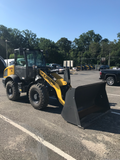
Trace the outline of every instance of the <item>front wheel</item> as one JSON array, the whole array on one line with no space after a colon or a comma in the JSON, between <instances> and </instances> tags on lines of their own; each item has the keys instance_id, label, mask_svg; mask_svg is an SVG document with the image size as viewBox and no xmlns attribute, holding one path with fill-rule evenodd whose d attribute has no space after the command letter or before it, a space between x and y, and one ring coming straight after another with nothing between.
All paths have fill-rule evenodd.
<instances>
[{"instance_id":1,"label":"front wheel","mask_svg":"<svg viewBox=\"0 0 120 160\"><path fill-rule=\"evenodd\" d=\"M109 86L111 86L115 85L116 81L115 83L115 78L111 76L107 77L106 81Z\"/></svg>"},{"instance_id":2,"label":"front wheel","mask_svg":"<svg viewBox=\"0 0 120 160\"><path fill-rule=\"evenodd\" d=\"M30 89L29 90L29 100L32 106L36 109L42 109L46 107L47 107L48 102L49 98L49 97L46 87L42 84L41 84L37 83L39 84L32 85Z\"/></svg>"},{"instance_id":3,"label":"front wheel","mask_svg":"<svg viewBox=\"0 0 120 160\"><path fill-rule=\"evenodd\" d=\"M12 81L8 81L6 85L6 92L9 99L14 101L18 99L20 96L20 94L18 90L18 85Z\"/></svg>"}]
</instances>

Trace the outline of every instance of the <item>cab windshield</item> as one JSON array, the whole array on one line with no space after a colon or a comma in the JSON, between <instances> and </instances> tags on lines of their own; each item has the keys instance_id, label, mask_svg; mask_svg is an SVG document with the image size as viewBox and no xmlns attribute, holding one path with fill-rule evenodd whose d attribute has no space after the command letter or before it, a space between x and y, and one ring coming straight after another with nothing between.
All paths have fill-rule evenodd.
<instances>
[{"instance_id":1,"label":"cab windshield","mask_svg":"<svg viewBox=\"0 0 120 160\"><path fill-rule=\"evenodd\" d=\"M26 50L27 56L28 67L32 67L34 65L38 67L45 67L46 65L45 60L43 54L40 50L28 50L27 52Z\"/></svg>"}]
</instances>

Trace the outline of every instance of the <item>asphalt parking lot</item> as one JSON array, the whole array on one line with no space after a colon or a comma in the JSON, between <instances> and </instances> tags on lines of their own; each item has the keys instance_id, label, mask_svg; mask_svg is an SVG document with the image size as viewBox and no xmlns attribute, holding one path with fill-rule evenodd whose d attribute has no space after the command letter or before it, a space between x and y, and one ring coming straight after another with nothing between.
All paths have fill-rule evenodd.
<instances>
[{"instance_id":1,"label":"asphalt parking lot","mask_svg":"<svg viewBox=\"0 0 120 160\"><path fill-rule=\"evenodd\" d=\"M25 94L22 94L20 100L16 102L11 101L7 98L5 90L1 82L2 78L0 78L0 160L61 160L65 159L72 160L74 159L79 160L120 160L120 86L106 86L106 89L111 109L111 112L110 112L96 120L93 124L89 126L85 129L82 129L76 126L66 122L61 115L62 107L57 100L53 99L49 99L49 104L46 110L42 111L35 110L30 104L28 99ZM71 84L73 88L76 88L77 86L100 82L99 77L99 71L79 71L75 74L71 75Z\"/></svg>"}]
</instances>

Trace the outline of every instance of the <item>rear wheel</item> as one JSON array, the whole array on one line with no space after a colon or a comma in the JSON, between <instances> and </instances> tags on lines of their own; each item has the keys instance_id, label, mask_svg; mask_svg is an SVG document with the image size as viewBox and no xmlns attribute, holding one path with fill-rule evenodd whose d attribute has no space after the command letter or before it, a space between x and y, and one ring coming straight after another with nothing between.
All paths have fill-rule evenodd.
<instances>
[{"instance_id":1,"label":"rear wheel","mask_svg":"<svg viewBox=\"0 0 120 160\"><path fill-rule=\"evenodd\" d=\"M12 81L8 81L6 85L6 92L9 99L15 101L13 100L17 100L20 96L20 94L18 90L18 85Z\"/></svg>"},{"instance_id":2,"label":"rear wheel","mask_svg":"<svg viewBox=\"0 0 120 160\"><path fill-rule=\"evenodd\" d=\"M29 91L29 100L32 106L36 109L43 109L43 108L47 107L48 102L49 98L49 97L46 87L42 84L34 84L36 85L32 85Z\"/></svg>"},{"instance_id":3,"label":"rear wheel","mask_svg":"<svg viewBox=\"0 0 120 160\"><path fill-rule=\"evenodd\" d=\"M115 83L115 78L111 76L107 77L106 81L109 86L111 86L115 85L116 81Z\"/></svg>"}]
</instances>

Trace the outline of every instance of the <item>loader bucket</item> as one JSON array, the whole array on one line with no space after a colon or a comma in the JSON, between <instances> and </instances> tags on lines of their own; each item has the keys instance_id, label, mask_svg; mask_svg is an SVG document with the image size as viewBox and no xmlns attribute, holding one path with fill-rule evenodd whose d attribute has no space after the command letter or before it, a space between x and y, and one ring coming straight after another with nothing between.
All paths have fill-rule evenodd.
<instances>
[{"instance_id":1,"label":"loader bucket","mask_svg":"<svg viewBox=\"0 0 120 160\"><path fill-rule=\"evenodd\" d=\"M78 126L84 128L91 124L92 121L104 114L110 110L110 108L106 92L105 88L106 82L99 82L97 83L92 84L76 87L78 88L71 88L67 91L65 99L65 104L61 113L63 118L68 122Z\"/></svg>"}]
</instances>

